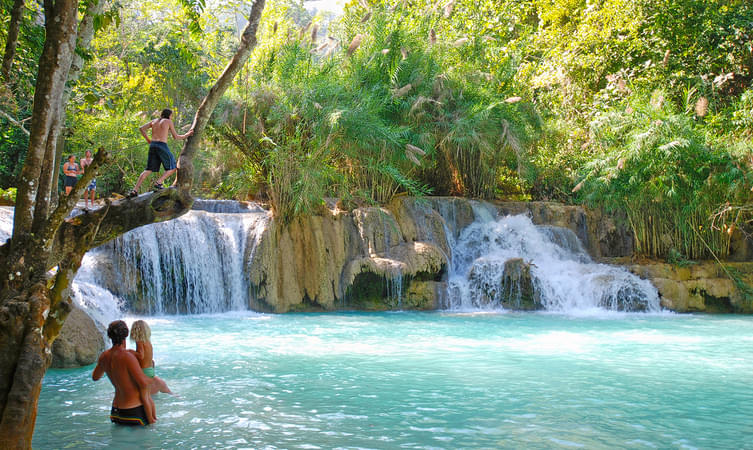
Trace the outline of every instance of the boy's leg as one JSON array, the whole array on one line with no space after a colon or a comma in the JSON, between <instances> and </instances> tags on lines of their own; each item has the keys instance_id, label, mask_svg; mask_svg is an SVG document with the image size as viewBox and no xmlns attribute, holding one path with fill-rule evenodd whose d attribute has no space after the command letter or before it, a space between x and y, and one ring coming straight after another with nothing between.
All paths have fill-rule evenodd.
<instances>
[{"instance_id":1,"label":"boy's leg","mask_svg":"<svg viewBox=\"0 0 753 450\"><path fill-rule=\"evenodd\" d=\"M168 170L163 173L163 175L158 178L155 182L155 184L162 184L166 178L167 178L173 174L178 170L176 169L171 169L173 170Z\"/></svg>"},{"instance_id":2,"label":"boy's leg","mask_svg":"<svg viewBox=\"0 0 753 450\"><path fill-rule=\"evenodd\" d=\"M149 176L152 172L151 170L144 170L139 177L136 184L134 188L134 191L138 192L139 189L145 178Z\"/></svg>"}]
</instances>

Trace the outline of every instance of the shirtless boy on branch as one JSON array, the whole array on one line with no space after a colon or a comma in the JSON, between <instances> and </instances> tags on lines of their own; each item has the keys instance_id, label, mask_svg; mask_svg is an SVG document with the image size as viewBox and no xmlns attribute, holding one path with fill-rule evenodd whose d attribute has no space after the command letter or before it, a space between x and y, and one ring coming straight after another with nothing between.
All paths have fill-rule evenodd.
<instances>
[{"instance_id":1,"label":"shirtless boy on branch","mask_svg":"<svg viewBox=\"0 0 753 450\"><path fill-rule=\"evenodd\" d=\"M156 416L150 405L143 402L142 398L149 395L150 379L144 374L134 353L126 349L126 341L129 331L125 322L118 320L111 323L108 328L108 336L112 342L112 347L101 354L92 375L92 380L97 381L106 373L115 389L115 393L110 414L110 419L114 424L144 426L153 422L148 419Z\"/></svg>"},{"instance_id":2,"label":"shirtless boy on branch","mask_svg":"<svg viewBox=\"0 0 753 450\"><path fill-rule=\"evenodd\" d=\"M149 145L148 159L146 168L139 177L134 189L129 192L127 197L131 198L138 195L138 191L143 181L147 177L153 172L158 172L161 164L166 171L155 182L153 186L154 190L159 190L164 188L163 183L166 178L175 173L177 169L175 158L167 146L167 138L169 133L177 140L182 140L192 135L194 131L192 127L186 134L178 135L171 119L172 113L171 109L163 109L160 119L155 119L141 126L139 130ZM151 138L147 137L146 129L151 128Z\"/></svg>"}]
</instances>

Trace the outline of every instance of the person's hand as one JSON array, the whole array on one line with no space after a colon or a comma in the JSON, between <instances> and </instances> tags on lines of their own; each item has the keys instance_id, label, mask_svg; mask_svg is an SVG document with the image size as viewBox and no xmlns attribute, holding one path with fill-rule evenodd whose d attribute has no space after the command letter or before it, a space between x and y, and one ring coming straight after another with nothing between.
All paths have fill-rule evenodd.
<instances>
[{"instance_id":1,"label":"person's hand","mask_svg":"<svg viewBox=\"0 0 753 450\"><path fill-rule=\"evenodd\" d=\"M192 127L186 134L186 136L192 136L194 134L194 130Z\"/></svg>"}]
</instances>

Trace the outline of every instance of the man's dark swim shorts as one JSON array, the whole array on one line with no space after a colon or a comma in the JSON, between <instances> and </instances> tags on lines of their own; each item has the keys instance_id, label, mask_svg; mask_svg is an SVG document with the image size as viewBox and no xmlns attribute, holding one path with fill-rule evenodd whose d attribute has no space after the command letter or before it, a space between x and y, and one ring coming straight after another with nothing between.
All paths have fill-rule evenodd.
<instances>
[{"instance_id":1,"label":"man's dark swim shorts","mask_svg":"<svg viewBox=\"0 0 753 450\"><path fill-rule=\"evenodd\" d=\"M77 177L75 176L70 176L66 175L65 177L64 184L65 187L74 187L77 181Z\"/></svg>"},{"instance_id":2,"label":"man's dark swim shorts","mask_svg":"<svg viewBox=\"0 0 753 450\"><path fill-rule=\"evenodd\" d=\"M146 169L147 171L158 172L160 168L161 163L166 171L171 170L176 168L176 161L173 155L170 151L166 143L157 141L152 141L149 146L148 159Z\"/></svg>"},{"instance_id":3,"label":"man's dark swim shorts","mask_svg":"<svg viewBox=\"0 0 753 450\"><path fill-rule=\"evenodd\" d=\"M112 407L110 417L111 422L117 424L131 426L145 426L149 423L147 419L145 410L143 405L136 407L127 409L123 409Z\"/></svg>"}]
</instances>

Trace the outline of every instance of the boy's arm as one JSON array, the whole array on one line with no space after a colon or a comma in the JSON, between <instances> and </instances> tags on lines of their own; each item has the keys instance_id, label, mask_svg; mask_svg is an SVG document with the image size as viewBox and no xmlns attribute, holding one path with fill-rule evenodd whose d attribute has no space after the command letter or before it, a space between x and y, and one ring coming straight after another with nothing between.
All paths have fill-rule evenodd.
<instances>
[{"instance_id":1,"label":"boy's arm","mask_svg":"<svg viewBox=\"0 0 753 450\"><path fill-rule=\"evenodd\" d=\"M169 128L171 133L174 139L179 140L181 140L185 139L190 136L193 135L194 131L193 128L189 130L186 134L180 135L178 135L176 131L173 123L170 119Z\"/></svg>"},{"instance_id":2,"label":"boy's arm","mask_svg":"<svg viewBox=\"0 0 753 450\"><path fill-rule=\"evenodd\" d=\"M151 139L147 136L146 131L148 129L152 127L153 125L153 121L151 121L139 127L139 130L147 142L147 143L151 143Z\"/></svg>"},{"instance_id":3,"label":"boy's arm","mask_svg":"<svg viewBox=\"0 0 753 450\"><path fill-rule=\"evenodd\" d=\"M98 381L103 375L105 371L103 365L103 355L99 356L98 362L96 366L93 371L92 376L93 381Z\"/></svg>"}]
</instances>

